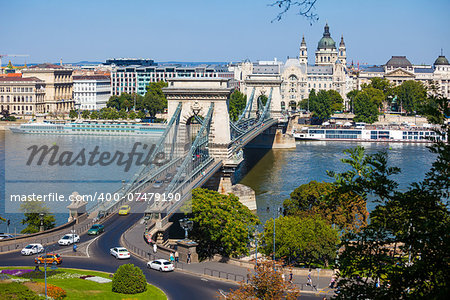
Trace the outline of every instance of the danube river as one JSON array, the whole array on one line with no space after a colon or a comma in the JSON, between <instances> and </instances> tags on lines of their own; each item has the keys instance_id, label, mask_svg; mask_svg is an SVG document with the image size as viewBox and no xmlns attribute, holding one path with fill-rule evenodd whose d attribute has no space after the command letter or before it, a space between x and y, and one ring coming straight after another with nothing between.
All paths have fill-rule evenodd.
<instances>
[{"instance_id":1,"label":"danube river","mask_svg":"<svg viewBox=\"0 0 450 300\"><path fill-rule=\"evenodd\" d=\"M27 167L27 148L32 145L56 145L65 151L70 150L76 154L85 147L87 153L98 145L100 151L118 151L129 152L136 141L151 145L154 141L150 140L142 141L142 137L60 136L28 135L12 134L8 132L0 132L0 174L1 178L0 187L2 198L0 205L0 216L11 219L10 232L19 231L24 227L20 223L23 217L17 206L8 206L5 214L5 194L18 193L28 194L35 192L39 193L52 192L66 197L75 191L81 194L93 194L97 192L113 192L120 188L123 180L131 178L139 168L133 165L129 171L125 171L123 166L112 165L104 166L95 165L69 166L50 166L44 163L39 167L34 163ZM340 161L344 156L342 150L359 145L358 143L342 142L298 142L295 149L281 150L245 149L245 160L235 174L235 181L255 189L259 215L264 222L268 217L267 207L277 207L297 187L312 180L323 181L330 181L326 174L326 170L343 171L345 167ZM400 167L403 172L394 177L402 188L407 188L411 182L422 180L434 159L424 144L376 143L360 143L370 152L387 151L390 165ZM68 212L65 207L68 203L62 203L49 206L55 212L58 226L67 221ZM6 232L5 222L0 223L0 232Z\"/></svg>"}]
</instances>

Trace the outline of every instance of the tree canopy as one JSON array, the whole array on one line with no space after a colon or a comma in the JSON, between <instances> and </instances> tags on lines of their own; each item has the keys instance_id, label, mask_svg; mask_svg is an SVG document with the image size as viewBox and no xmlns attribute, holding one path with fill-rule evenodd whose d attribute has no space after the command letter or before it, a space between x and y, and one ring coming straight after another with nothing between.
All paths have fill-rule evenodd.
<instances>
[{"instance_id":1,"label":"tree canopy","mask_svg":"<svg viewBox=\"0 0 450 300\"><path fill-rule=\"evenodd\" d=\"M304 263L309 266L312 264L327 265L336 258L336 252L339 241L337 230L333 229L330 224L318 216L307 216L303 217L297 216L285 216L275 219L275 228L276 232L275 239L276 246L275 257L278 259L282 258L286 259L290 262ZM263 252L268 256L273 255L273 218L266 222L264 229L263 244Z\"/></svg>"},{"instance_id":2,"label":"tree canopy","mask_svg":"<svg viewBox=\"0 0 450 300\"><path fill-rule=\"evenodd\" d=\"M192 216L191 220L195 223L193 229L190 235L199 245L197 249L199 255L202 259L211 257L217 254L227 257L235 255L247 254L248 250L247 246L249 242L248 227L259 223L258 217L250 211L247 207L240 203L238 197L232 194L224 195L214 191L199 188L192 191Z\"/></svg>"},{"instance_id":3,"label":"tree canopy","mask_svg":"<svg viewBox=\"0 0 450 300\"><path fill-rule=\"evenodd\" d=\"M426 101L427 95L427 90L425 86L421 82L413 80L409 80L404 82L400 85L394 88L394 93L397 97L397 102L401 104L403 110L410 114L414 113L419 111Z\"/></svg>"},{"instance_id":4,"label":"tree canopy","mask_svg":"<svg viewBox=\"0 0 450 300\"><path fill-rule=\"evenodd\" d=\"M43 223L44 231L55 227L55 217L51 214L49 209L44 203L37 201L28 201L20 204L20 209L24 214L25 218L20 222L23 224L28 226L20 232L28 235L29 234L39 232L41 223L41 219L40 214L44 214L43 218Z\"/></svg>"},{"instance_id":5,"label":"tree canopy","mask_svg":"<svg viewBox=\"0 0 450 300\"><path fill-rule=\"evenodd\" d=\"M310 111L313 112L313 116L320 120L322 122L330 118L334 111L339 111L343 109L343 100L339 93L333 90L320 90L317 94L313 88L309 95L309 103Z\"/></svg>"},{"instance_id":6,"label":"tree canopy","mask_svg":"<svg viewBox=\"0 0 450 300\"><path fill-rule=\"evenodd\" d=\"M229 112L230 118L233 122L237 121L240 115L244 110L246 105L247 99L246 95L237 90L236 90L231 94L229 102Z\"/></svg>"},{"instance_id":7,"label":"tree canopy","mask_svg":"<svg viewBox=\"0 0 450 300\"><path fill-rule=\"evenodd\" d=\"M143 99L142 104L142 108L148 111L153 118L157 113L162 113L167 106L167 100L162 90L163 87L167 87L168 85L166 82L161 81L157 82L150 82L148 86L146 87L147 91Z\"/></svg>"},{"instance_id":8,"label":"tree canopy","mask_svg":"<svg viewBox=\"0 0 450 300\"><path fill-rule=\"evenodd\" d=\"M356 122L374 123L374 122L378 121L379 108L383 102L384 96L383 91L370 87L368 87L358 92L355 97L353 103L353 111L356 116L352 119Z\"/></svg>"}]
</instances>

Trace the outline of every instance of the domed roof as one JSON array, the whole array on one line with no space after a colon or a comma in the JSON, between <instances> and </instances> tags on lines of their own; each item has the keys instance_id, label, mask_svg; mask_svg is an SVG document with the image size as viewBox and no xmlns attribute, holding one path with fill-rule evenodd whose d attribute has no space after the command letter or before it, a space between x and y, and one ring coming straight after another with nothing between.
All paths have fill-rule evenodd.
<instances>
[{"instance_id":1,"label":"domed roof","mask_svg":"<svg viewBox=\"0 0 450 300\"><path fill-rule=\"evenodd\" d=\"M329 31L329 27L327 23L324 28L324 31L323 36L320 40L318 44L318 49L336 49L336 45L334 40L332 39L330 34Z\"/></svg>"},{"instance_id":2,"label":"domed roof","mask_svg":"<svg viewBox=\"0 0 450 300\"><path fill-rule=\"evenodd\" d=\"M450 64L446 57L442 55L441 55L435 60L434 65L450 65Z\"/></svg>"},{"instance_id":3,"label":"domed roof","mask_svg":"<svg viewBox=\"0 0 450 300\"><path fill-rule=\"evenodd\" d=\"M391 67L397 68L401 68L412 67L412 65L410 61L405 57L407 56L392 56L392 58L387 61L386 66Z\"/></svg>"}]
</instances>

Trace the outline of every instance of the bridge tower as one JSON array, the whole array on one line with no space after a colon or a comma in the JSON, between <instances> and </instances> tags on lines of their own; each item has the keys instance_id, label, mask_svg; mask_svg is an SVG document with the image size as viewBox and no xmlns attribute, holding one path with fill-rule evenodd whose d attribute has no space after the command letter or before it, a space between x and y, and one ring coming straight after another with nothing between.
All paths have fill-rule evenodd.
<instances>
[{"instance_id":1,"label":"bridge tower","mask_svg":"<svg viewBox=\"0 0 450 300\"><path fill-rule=\"evenodd\" d=\"M195 131L193 120L198 117L204 118L211 104L214 103L214 109L210 127L209 146L209 151L211 156L217 159L226 159L228 156L228 147L231 141L230 127L229 125L230 121L228 111L228 100L232 90L228 86L228 79L222 78L176 78L168 80L168 87L162 89L166 96L168 103L168 116L172 116L180 102L182 103L182 109L180 119L180 133L186 137L195 135L195 132L189 133L182 130L188 130Z\"/></svg>"},{"instance_id":2,"label":"bridge tower","mask_svg":"<svg viewBox=\"0 0 450 300\"><path fill-rule=\"evenodd\" d=\"M262 95L269 96L270 91L272 90L272 98L270 110L270 116L273 118L277 118L281 117L282 108L281 85L283 81L280 75L276 74L250 74L245 78L243 82L243 86L241 89L242 92L247 95L247 100L249 100L254 88L254 98L252 110L254 113L257 109L257 99Z\"/></svg>"}]
</instances>

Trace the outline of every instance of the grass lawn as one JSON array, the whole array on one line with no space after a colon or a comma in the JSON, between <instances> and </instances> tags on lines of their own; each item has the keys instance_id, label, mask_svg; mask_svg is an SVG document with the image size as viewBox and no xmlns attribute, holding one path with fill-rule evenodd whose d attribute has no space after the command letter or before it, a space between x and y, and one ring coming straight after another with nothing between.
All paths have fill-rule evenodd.
<instances>
[{"instance_id":1,"label":"grass lawn","mask_svg":"<svg viewBox=\"0 0 450 300\"><path fill-rule=\"evenodd\" d=\"M65 290L67 294L67 299L91 299L94 297L96 299L155 299L160 300L167 299L166 295L158 288L149 284L146 292L139 294L121 294L112 292L112 283L99 283L78 278L70 278L70 274L77 275L92 275L112 279L108 273L73 269L58 268L57 273L47 278L47 283L57 286ZM30 268L1 267L0 269L32 269ZM44 282L44 279L32 279L37 282ZM11 278L27 278L25 277L21 277L11 276ZM44 270L42 266L40 270Z\"/></svg>"}]
</instances>

